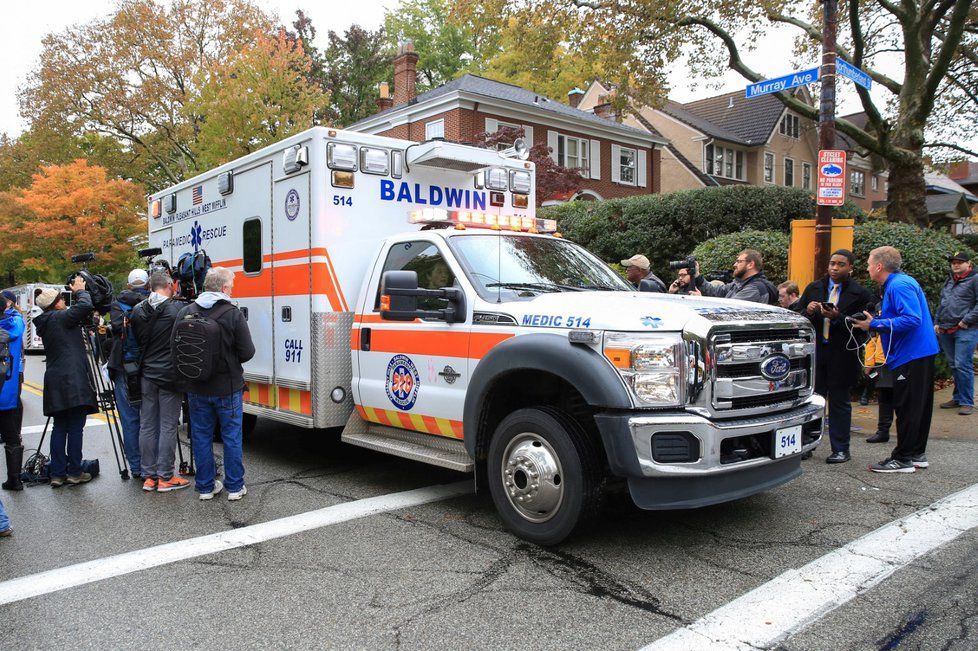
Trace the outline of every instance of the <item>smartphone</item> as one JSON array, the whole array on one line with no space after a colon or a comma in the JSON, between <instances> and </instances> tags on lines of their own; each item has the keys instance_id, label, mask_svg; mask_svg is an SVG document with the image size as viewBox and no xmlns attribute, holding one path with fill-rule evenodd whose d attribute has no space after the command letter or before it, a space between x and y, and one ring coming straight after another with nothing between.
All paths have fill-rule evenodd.
<instances>
[{"instance_id":1,"label":"smartphone","mask_svg":"<svg viewBox=\"0 0 978 651\"><path fill-rule=\"evenodd\" d=\"M833 310L837 307L834 305L836 304L827 302L820 303L824 309Z\"/></svg>"}]
</instances>

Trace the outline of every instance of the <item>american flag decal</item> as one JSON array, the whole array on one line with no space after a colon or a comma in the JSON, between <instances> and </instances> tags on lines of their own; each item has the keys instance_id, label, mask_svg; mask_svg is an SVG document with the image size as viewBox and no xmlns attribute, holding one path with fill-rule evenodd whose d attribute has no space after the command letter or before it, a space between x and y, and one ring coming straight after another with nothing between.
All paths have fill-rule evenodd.
<instances>
[{"instance_id":1,"label":"american flag decal","mask_svg":"<svg viewBox=\"0 0 978 651\"><path fill-rule=\"evenodd\" d=\"M203 194L202 185L192 187L192 204L197 205L201 204L203 199Z\"/></svg>"}]
</instances>

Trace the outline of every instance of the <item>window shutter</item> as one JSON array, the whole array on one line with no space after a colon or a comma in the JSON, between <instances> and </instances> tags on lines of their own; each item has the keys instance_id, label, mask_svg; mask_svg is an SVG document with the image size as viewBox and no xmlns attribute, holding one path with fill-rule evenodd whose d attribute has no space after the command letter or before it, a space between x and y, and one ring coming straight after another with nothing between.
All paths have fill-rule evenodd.
<instances>
[{"instance_id":1,"label":"window shutter","mask_svg":"<svg viewBox=\"0 0 978 651\"><path fill-rule=\"evenodd\" d=\"M601 176L601 141L592 139L590 142L590 179L600 180Z\"/></svg>"},{"instance_id":2,"label":"window shutter","mask_svg":"<svg viewBox=\"0 0 978 651\"><path fill-rule=\"evenodd\" d=\"M498 131L498 121L495 119L486 117L485 122L485 130L488 135L492 135Z\"/></svg>"},{"instance_id":3,"label":"window shutter","mask_svg":"<svg viewBox=\"0 0 978 651\"><path fill-rule=\"evenodd\" d=\"M647 152L643 149L637 149L637 173L636 177L638 187L647 187Z\"/></svg>"},{"instance_id":4,"label":"window shutter","mask_svg":"<svg viewBox=\"0 0 978 651\"><path fill-rule=\"evenodd\" d=\"M522 125L524 132L524 139L528 148L532 148L534 144L533 135L533 127L528 125Z\"/></svg>"},{"instance_id":5,"label":"window shutter","mask_svg":"<svg viewBox=\"0 0 978 651\"><path fill-rule=\"evenodd\" d=\"M560 161L558 159L558 133L552 130L548 130L548 136L547 143L551 150L551 158L560 165Z\"/></svg>"},{"instance_id":6,"label":"window shutter","mask_svg":"<svg viewBox=\"0 0 978 651\"><path fill-rule=\"evenodd\" d=\"M611 148L611 181L615 183L620 182L620 160L621 156L620 151L620 146L612 143Z\"/></svg>"}]
</instances>

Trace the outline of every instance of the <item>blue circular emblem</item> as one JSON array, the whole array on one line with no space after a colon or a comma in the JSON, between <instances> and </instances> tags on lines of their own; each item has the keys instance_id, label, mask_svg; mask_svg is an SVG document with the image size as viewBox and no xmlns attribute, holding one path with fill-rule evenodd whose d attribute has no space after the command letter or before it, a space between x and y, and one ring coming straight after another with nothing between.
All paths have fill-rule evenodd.
<instances>
[{"instance_id":1,"label":"blue circular emblem","mask_svg":"<svg viewBox=\"0 0 978 651\"><path fill-rule=\"evenodd\" d=\"M783 354L778 353L770 355L761 361L760 366L760 371L764 378L773 381L780 381L785 379L789 375L791 364L790 359Z\"/></svg>"},{"instance_id":2,"label":"blue circular emblem","mask_svg":"<svg viewBox=\"0 0 978 651\"><path fill-rule=\"evenodd\" d=\"M395 407L401 410L408 410L412 409L417 399L420 382L419 374L413 362L405 355L399 354L394 356L388 364L386 376L386 392L389 399Z\"/></svg>"},{"instance_id":3,"label":"blue circular emblem","mask_svg":"<svg viewBox=\"0 0 978 651\"><path fill-rule=\"evenodd\" d=\"M294 189L291 189L287 194L285 201L285 212L289 221L294 221L298 215L300 207L300 200L298 192Z\"/></svg>"}]
</instances>

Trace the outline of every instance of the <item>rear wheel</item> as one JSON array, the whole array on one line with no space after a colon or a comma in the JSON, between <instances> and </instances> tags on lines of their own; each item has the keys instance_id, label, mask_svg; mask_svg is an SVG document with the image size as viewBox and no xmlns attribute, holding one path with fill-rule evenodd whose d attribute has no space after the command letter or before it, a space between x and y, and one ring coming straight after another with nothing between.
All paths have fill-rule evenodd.
<instances>
[{"instance_id":1,"label":"rear wheel","mask_svg":"<svg viewBox=\"0 0 978 651\"><path fill-rule=\"evenodd\" d=\"M600 507L603 479L600 450L576 421L560 411L549 407L538 407L518 410L504 419L497 428L490 444L488 466L488 482L495 506L507 527L519 537L541 545L554 545L564 540L579 526L596 514Z\"/></svg>"}]
</instances>

